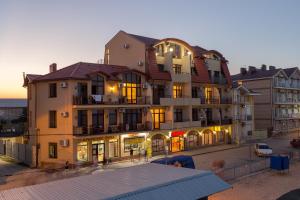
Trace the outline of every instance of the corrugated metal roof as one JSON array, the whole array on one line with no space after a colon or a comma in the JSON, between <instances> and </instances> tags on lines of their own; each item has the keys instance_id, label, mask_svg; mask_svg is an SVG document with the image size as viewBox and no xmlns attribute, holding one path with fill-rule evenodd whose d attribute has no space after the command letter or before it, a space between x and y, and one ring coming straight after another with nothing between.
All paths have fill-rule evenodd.
<instances>
[{"instance_id":1,"label":"corrugated metal roof","mask_svg":"<svg viewBox=\"0 0 300 200\"><path fill-rule=\"evenodd\" d=\"M85 199L89 200L110 199L155 199L197 199L230 188L230 186L209 171L203 171L156 164L146 164L133 167L120 169L115 171L110 171L98 174L83 176L46 183L38 185L30 186L8 190L0 192L0 199L7 200L50 200L54 199L59 200L71 199L74 200Z\"/></svg>"}]
</instances>

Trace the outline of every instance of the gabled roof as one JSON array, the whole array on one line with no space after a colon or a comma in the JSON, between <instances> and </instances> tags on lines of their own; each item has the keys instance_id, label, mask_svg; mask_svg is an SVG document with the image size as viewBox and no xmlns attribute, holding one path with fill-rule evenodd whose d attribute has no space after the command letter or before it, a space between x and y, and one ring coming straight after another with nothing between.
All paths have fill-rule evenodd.
<instances>
[{"instance_id":1,"label":"gabled roof","mask_svg":"<svg viewBox=\"0 0 300 200\"><path fill-rule=\"evenodd\" d=\"M297 72L298 68L296 67L291 67L293 68L289 68L283 69L289 78L296 70Z\"/></svg>"},{"instance_id":2,"label":"gabled roof","mask_svg":"<svg viewBox=\"0 0 300 200\"><path fill-rule=\"evenodd\" d=\"M118 77L117 76L118 74L130 71L135 71L135 72L143 74L144 73L134 70L132 70L125 66L108 65L104 64L90 63L79 62L79 63L74 64L56 71L54 72L43 75L39 75L34 78L33 81L47 81L56 80L77 79L81 79L83 80L88 79L91 74L97 73L101 73L106 76L108 80L119 81ZM32 77L32 75L29 75L29 77Z\"/></svg>"},{"instance_id":3,"label":"gabled roof","mask_svg":"<svg viewBox=\"0 0 300 200\"><path fill-rule=\"evenodd\" d=\"M133 34L127 33L129 35L144 43L146 46L151 46L155 44L155 43L159 41L159 39L158 39L147 37L142 36Z\"/></svg>"},{"instance_id":4,"label":"gabled roof","mask_svg":"<svg viewBox=\"0 0 300 200\"><path fill-rule=\"evenodd\" d=\"M244 74L238 73L240 74L232 75L231 77L233 81L241 80L254 79L267 78L271 78L275 75L280 71L282 71L282 69L266 70L256 69L256 72L252 73L248 72Z\"/></svg>"}]
</instances>

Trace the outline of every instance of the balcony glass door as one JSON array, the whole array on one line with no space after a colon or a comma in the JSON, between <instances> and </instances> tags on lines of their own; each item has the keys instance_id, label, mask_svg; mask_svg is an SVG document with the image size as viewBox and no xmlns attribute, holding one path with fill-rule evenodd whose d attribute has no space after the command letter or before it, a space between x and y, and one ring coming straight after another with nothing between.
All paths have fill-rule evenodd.
<instances>
[{"instance_id":1,"label":"balcony glass door","mask_svg":"<svg viewBox=\"0 0 300 200\"><path fill-rule=\"evenodd\" d=\"M88 102L88 94L87 83L78 83L77 88L77 97L78 99L76 100L80 101L76 103L83 104L87 104Z\"/></svg>"},{"instance_id":2,"label":"balcony glass door","mask_svg":"<svg viewBox=\"0 0 300 200\"><path fill-rule=\"evenodd\" d=\"M163 85L155 85L153 89L153 103L156 104L160 104L160 98L164 98L165 97L164 90L165 86Z\"/></svg>"},{"instance_id":3,"label":"balcony glass door","mask_svg":"<svg viewBox=\"0 0 300 200\"><path fill-rule=\"evenodd\" d=\"M127 103L132 104L136 104L137 102L137 97L140 97L141 95L141 78L139 75L132 73L128 73L123 76L123 82L122 95L127 99Z\"/></svg>"},{"instance_id":4,"label":"balcony glass door","mask_svg":"<svg viewBox=\"0 0 300 200\"><path fill-rule=\"evenodd\" d=\"M164 123L165 121L165 113L164 109L152 109L152 121L154 129L160 129L160 123Z\"/></svg>"},{"instance_id":5,"label":"balcony glass door","mask_svg":"<svg viewBox=\"0 0 300 200\"><path fill-rule=\"evenodd\" d=\"M125 130L127 131L132 130L136 130L137 128L137 123L142 123L142 113L141 109L127 109L125 112L123 117L124 121Z\"/></svg>"}]
</instances>

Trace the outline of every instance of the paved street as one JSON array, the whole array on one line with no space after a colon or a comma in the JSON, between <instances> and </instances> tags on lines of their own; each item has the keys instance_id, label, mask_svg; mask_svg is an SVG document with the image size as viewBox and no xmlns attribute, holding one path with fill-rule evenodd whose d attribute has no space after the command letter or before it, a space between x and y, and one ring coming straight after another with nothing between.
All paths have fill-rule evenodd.
<instances>
[{"instance_id":1,"label":"paved street","mask_svg":"<svg viewBox=\"0 0 300 200\"><path fill-rule=\"evenodd\" d=\"M134 160L134 162L126 161L116 162L104 167L102 165L96 166L92 166L65 171L48 172L48 171L37 169L30 169L24 166L11 162L6 161L0 158L0 190L29 185L42 183L59 179L77 176L94 173L102 173L109 170L116 170L120 168L129 167L136 165L148 163L143 158ZM176 153L179 154L192 155L197 169L202 169L207 170L211 169L212 162L216 160L223 160L226 162L225 166L226 168L243 164L250 159L260 159L253 152L253 144L249 145L244 145L240 146L234 145L222 145L198 149L191 151ZM266 139L264 142L268 143L273 149L274 153L286 153L290 151L296 151L290 147L289 142L291 138L296 137L290 134L289 136ZM159 156L150 158L148 162L160 158L165 156Z\"/></svg>"}]
</instances>

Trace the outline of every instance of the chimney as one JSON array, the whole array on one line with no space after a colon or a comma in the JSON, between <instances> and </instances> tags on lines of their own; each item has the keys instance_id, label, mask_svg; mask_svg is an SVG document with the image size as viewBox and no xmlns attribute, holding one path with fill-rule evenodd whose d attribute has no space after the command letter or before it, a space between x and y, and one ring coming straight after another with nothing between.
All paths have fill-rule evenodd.
<instances>
[{"instance_id":1,"label":"chimney","mask_svg":"<svg viewBox=\"0 0 300 200\"><path fill-rule=\"evenodd\" d=\"M256 67L252 66L248 66L248 71L251 75L252 74L256 72Z\"/></svg>"},{"instance_id":2,"label":"chimney","mask_svg":"<svg viewBox=\"0 0 300 200\"><path fill-rule=\"evenodd\" d=\"M269 70L275 70L277 68L274 66L269 66Z\"/></svg>"},{"instance_id":3,"label":"chimney","mask_svg":"<svg viewBox=\"0 0 300 200\"><path fill-rule=\"evenodd\" d=\"M262 71L266 71L267 67L265 64L262 64L261 69Z\"/></svg>"},{"instance_id":4,"label":"chimney","mask_svg":"<svg viewBox=\"0 0 300 200\"><path fill-rule=\"evenodd\" d=\"M247 69L245 68L240 68L240 73L243 75L247 73Z\"/></svg>"},{"instance_id":5,"label":"chimney","mask_svg":"<svg viewBox=\"0 0 300 200\"><path fill-rule=\"evenodd\" d=\"M54 63L50 65L49 68L49 73L51 73L57 71L57 65L58 64Z\"/></svg>"}]
</instances>

